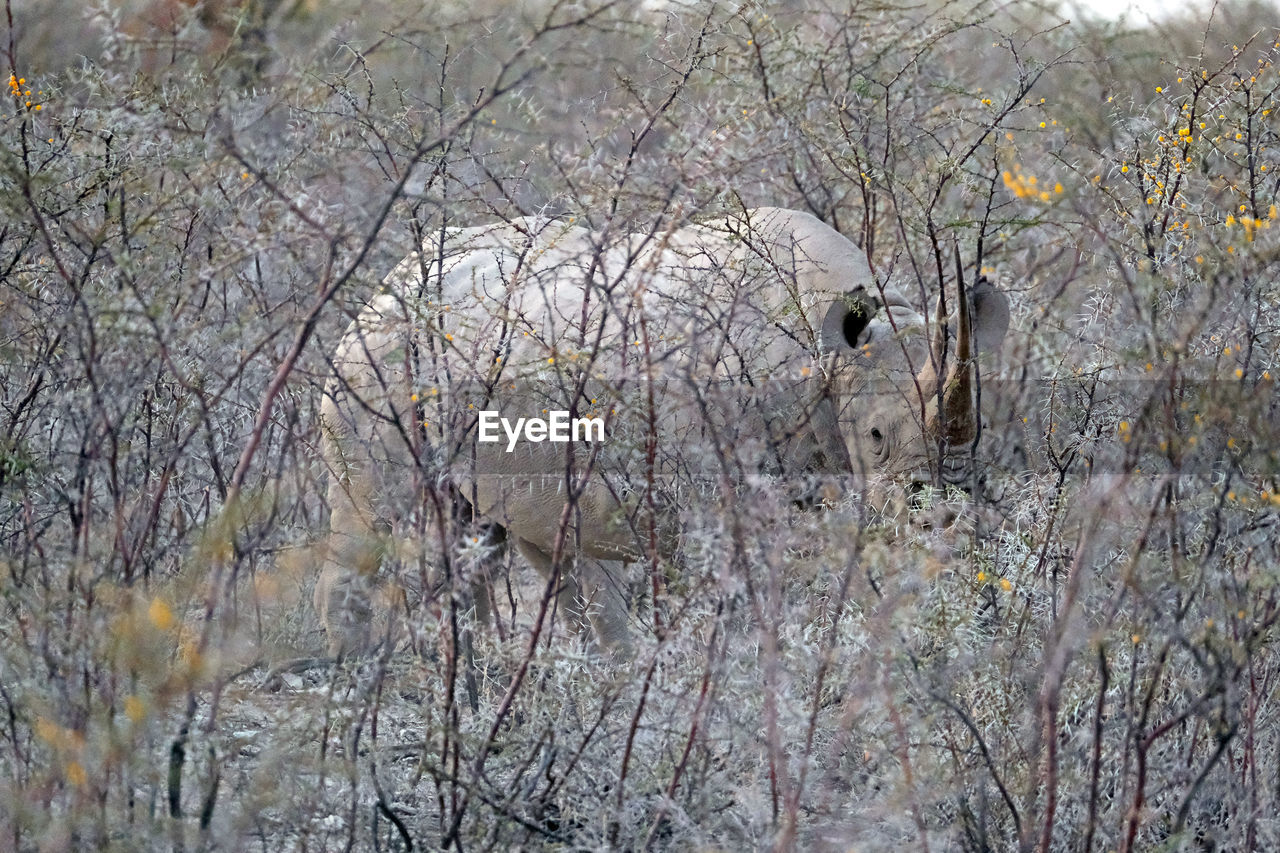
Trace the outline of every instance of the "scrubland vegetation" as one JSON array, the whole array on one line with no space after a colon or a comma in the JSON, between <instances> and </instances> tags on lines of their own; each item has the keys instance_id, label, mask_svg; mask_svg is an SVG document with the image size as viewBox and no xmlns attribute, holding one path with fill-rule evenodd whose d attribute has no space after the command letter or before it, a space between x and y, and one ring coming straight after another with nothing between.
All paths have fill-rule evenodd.
<instances>
[{"instance_id":1,"label":"scrubland vegetation","mask_svg":"<svg viewBox=\"0 0 1280 853\"><path fill-rule=\"evenodd\" d=\"M1279 470L1275 384L1280 377L1279 32L1270 6L1230 4L1148 25L1091 22L1033 3L701 2L218 2L6 1L0 186L0 847L17 850L578 849L1264 850L1280 848ZM310 600L328 520L316 414L341 333L393 265L436 230L536 213L637 228L759 204L809 210L865 248L876 270L925 307L953 276L952 251L1011 295L1014 321L997 369L981 385L986 425L964 489L865 484L821 511L801 510L763 482L742 491L730 517L694 513L678 559L634 577L636 657L623 664L589 651L558 623L534 633L542 582L512 554L497 585L498 625L475 625L464 581L486 544L449 532L440 555L386 562L411 616L402 642L370 658L329 661ZM409 538L438 537L426 512Z\"/></svg>"}]
</instances>

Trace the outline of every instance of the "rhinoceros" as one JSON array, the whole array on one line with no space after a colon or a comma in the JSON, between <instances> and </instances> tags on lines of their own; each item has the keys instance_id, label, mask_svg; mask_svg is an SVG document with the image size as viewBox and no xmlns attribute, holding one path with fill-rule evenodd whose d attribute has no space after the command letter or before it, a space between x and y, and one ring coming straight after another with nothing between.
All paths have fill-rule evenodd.
<instances>
[{"instance_id":1,"label":"rhinoceros","mask_svg":"<svg viewBox=\"0 0 1280 853\"><path fill-rule=\"evenodd\" d=\"M442 231L388 274L383 291L353 320L338 348L322 405L323 456L329 469L330 541L315 599L334 655L369 650L375 613L380 565L438 541L457 508L488 523L559 587L560 602L580 627L591 625L601 646L616 648L627 643L625 603L601 589L600 567L660 556L677 560L682 526L707 496L748 483L777 482L801 502L827 497L832 484L870 477L943 470L941 458L972 441L978 423L972 400L979 353L997 349L1009 325L1008 299L983 279L961 294L954 318L929 321L900 292L876 279L861 248L811 214L778 208L755 208L705 222L673 221L639 234L593 231L565 219L530 218Z\"/></svg>"}]
</instances>

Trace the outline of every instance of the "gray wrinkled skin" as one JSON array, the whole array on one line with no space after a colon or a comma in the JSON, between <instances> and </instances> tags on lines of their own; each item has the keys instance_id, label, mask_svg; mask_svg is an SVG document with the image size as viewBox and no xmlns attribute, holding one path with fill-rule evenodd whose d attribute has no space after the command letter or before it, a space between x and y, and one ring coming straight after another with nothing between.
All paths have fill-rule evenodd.
<instances>
[{"instance_id":1,"label":"gray wrinkled skin","mask_svg":"<svg viewBox=\"0 0 1280 853\"><path fill-rule=\"evenodd\" d=\"M566 222L529 219L446 232L441 242L405 259L349 329L337 352L322 408L325 460L330 470L331 537L316 600L334 654L366 651L378 641L376 614L394 606L394 598L372 581L386 562L421 559L450 494L460 494L471 514L504 527L507 537L536 569L548 575L559 561L562 610L609 648L626 650L626 604L609 564L675 553L683 517L711 490L761 477L775 478L799 500L813 500L821 477L912 472L928 465L941 433L957 444L973 435L965 370L944 371L948 393L939 418L936 355L931 358L925 320L901 294L878 283L859 247L810 214L762 207L711 222L666 227L649 234L600 235ZM606 419L605 442L539 443L477 442L476 417L488 408L513 421L557 409ZM1009 323L1006 297L982 281L970 294L950 350L961 359L997 348ZM475 602L482 618L489 602L479 583Z\"/></svg>"}]
</instances>

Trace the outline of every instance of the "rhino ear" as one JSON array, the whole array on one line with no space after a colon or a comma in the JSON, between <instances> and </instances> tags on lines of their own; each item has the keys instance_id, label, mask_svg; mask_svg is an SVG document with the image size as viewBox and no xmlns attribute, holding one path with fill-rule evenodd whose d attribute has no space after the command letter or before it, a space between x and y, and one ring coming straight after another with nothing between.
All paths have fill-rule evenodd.
<instances>
[{"instance_id":1,"label":"rhino ear","mask_svg":"<svg viewBox=\"0 0 1280 853\"><path fill-rule=\"evenodd\" d=\"M862 287L843 295L835 300L827 310L821 328L821 341L824 348L835 350L856 348L862 344L864 336L876 311L876 302L867 296Z\"/></svg>"},{"instance_id":2,"label":"rhino ear","mask_svg":"<svg viewBox=\"0 0 1280 853\"><path fill-rule=\"evenodd\" d=\"M974 340L978 353L991 353L998 352L1007 333L1010 321L1010 310L1008 297L983 276L976 282L970 294L972 302L972 324Z\"/></svg>"}]
</instances>

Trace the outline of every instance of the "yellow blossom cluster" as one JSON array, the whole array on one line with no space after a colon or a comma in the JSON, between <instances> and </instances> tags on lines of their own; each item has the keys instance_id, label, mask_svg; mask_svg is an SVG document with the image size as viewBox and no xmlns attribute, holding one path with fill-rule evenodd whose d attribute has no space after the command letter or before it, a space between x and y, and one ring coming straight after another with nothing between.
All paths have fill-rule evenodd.
<instances>
[{"instance_id":1,"label":"yellow blossom cluster","mask_svg":"<svg viewBox=\"0 0 1280 853\"><path fill-rule=\"evenodd\" d=\"M11 73L8 80L8 86L11 96L21 99L25 99L25 107L37 111L43 110L43 105L32 100L33 94L29 88L26 88L26 78L20 78Z\"/></svg>"},{"instance_id":2,"label":"yellow blossom cluster","mask_svg":"<svg viewBox=\"0 0 1280 853\"><path fill-rule=\"evenodd\" d=\"M422 393L416 392L411 393L410 398L411 402L416 403L420 401L424 397L434 397L439 396L439 389L436 387L431 387L430 389Z\"/></svg>"},{"instance_id":3,"label":"yellow blossom cluster","mask_svg":"<svg viewBox=\"0 0 1280 853\"><path fill-rule=\"evenodd\" d=\"M1203 267L1221 250L1225 260L1248 247L1277 217L1268 209L1275 155L1270 147L1275 139L1273 94L1263 91L1265 76L1277 73L1273 54L1258 58L1256 68L1234 63L1225 69L1191 69L1157 88L1152 118L1156 128L1150 135L1133 140L1133 147L1114 163L1119 175L1093 174L1092 182L1113 199L1119 217L1145 229L1144 241L1165 259L1181 256ZM1108 177L1120 178L1119 186L1112 185Z\"/></svg>"},{"instance_id":4,"label":"yellow blossom cluster","mask_svg":"<svg viewBox=\"0 0 1280 853\"><path fill-rule=\"evenodd\" d=\"M998 583L1001 589L1006 592L1012 592L1014 584L1007 577L991 578L985 571L979 570L976 575L976 579L980 584L984 584L991 580Z\"/></svg>"},{"instance_id":5,"label":"yellow blossom cluster","mask_svg":"<svg viewBox=\"0 0 1280 853\"><path fill-rule=\"evenodd\" d=\"M1256 505L1260 507L1280 507L1280 492L1275 492L1264 488L1257 491L1256 496L1251 490L1244 492L1238 492L1234 490L1228 491L1224 497L1227 501L1243 505Z\"/></svg>"},{"instance_id":6,"label":"yellow blossom cluster","mask_svg":"<svg viewBox=\"0 0 1280 853\"><path fill-rule=\"evenodd\" d=\"M1051 191L1040 186L1037 178L1033 175L1028 175L1023 172L1020 165L1015 164L1012 170L1005 170L1002 175L1004 186L1018 198L1038 200L1044 202L1049 201L1053 196L1062 194L1064 190L1062 183L1055 183Z\"/></svg>"},{"instance_id":7,"label":"yellow blossom cluster","mask_svg":"<svg viewBox=\"0 0 1280 853\"><path fill-rule=\"evenodd\" d=\"M60 753L63 760L63 769L67 782L76 787L82 787L88 782L84 764L86 747L86 739L83 732L72 728L62 726L43 716L37 718L34 729L37 737Z\"/></svg>"},{"instance_id":8,"label":"yellow blossom cluster","mask_svg":"<svg viewBox=\"0 0 1280 853\"><path fill-rule=\"evenodd\" d=\"M1264 218L1241 214L1238 218L1234 215L1228 215L1225 220L1225 226L1230 227L1238 225L1244 230L1246 241L1252 242L1258 230L1268 230L1277 218L1277 208L1274 204L1269 207L1268 215Z\"/></svg>"}]
</instances>

